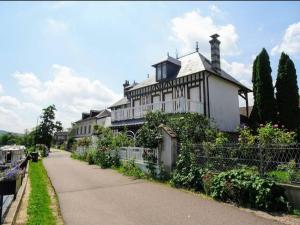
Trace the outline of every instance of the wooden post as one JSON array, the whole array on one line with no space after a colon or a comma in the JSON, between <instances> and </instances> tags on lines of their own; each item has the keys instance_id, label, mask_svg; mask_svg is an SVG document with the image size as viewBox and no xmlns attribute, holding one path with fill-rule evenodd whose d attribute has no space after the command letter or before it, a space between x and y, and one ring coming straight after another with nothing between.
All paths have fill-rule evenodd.
<instances>
[{"instance_id":1,"label":"wooden post","mask_svg":"<svg viewBox=\"0 0 300 225\"><path fill-rule=\"evenodd\" d=\"M249 117L249 111L248 98L248 92L245 92L246 108L246 115L248 119Z\"/></svg>"}]
</instances>

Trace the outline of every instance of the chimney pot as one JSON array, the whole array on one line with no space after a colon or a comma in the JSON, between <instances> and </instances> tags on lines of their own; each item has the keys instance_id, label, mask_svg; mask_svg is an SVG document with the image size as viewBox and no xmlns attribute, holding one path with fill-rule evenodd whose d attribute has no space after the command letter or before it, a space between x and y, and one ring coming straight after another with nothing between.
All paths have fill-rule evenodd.
<instances>
[{"instance_id":1,"label":"chimney pot","mask_svg":"<svg viewBox=\"0 0 300 225\"><path fill-rule=\"evenodd\" d=\"M218 34L214 34L210 36L212 38L209 42L211 46L211 63L212 69L219 73L221 72L220 59L220 47L219 47L221 42L217 39L219 36Z\"/></svg>"}]
</instances>

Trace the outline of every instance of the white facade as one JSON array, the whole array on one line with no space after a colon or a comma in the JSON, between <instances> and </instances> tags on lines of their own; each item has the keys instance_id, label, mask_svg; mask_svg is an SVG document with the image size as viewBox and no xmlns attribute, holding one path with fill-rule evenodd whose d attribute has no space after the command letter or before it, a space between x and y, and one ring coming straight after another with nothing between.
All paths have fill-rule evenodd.
<instances>
[{"instance_id":1,"label":"white facade","mask_svg":"<svg viewBox=\"0 0 300 225\"><path fill-rule=\"evenodd\" d=\"M94 126L96 125L101 126L108 127L111 125L111 121L110 112L107 110L102 110L98 115L92 116L92 114L91 112L90 114L91 116L88 116L88 117L78 121L74 123L73 128L75 131L75 136L76 138L89 137L93 135L94 131ZM102 113L102 117L101 115Z\"/></svg>"},{"instance_id":2,"label":"white facade","mask_svg":"<svg viewBox=\"0 0 300 225\"><path fill-rule=\"evenodd\" d=\"M217 126L220 130L227 131L236 131L240 123L239 103L238 96L238 92L239 88L235 85L226 81L215 76L208 76L209 90L209 99L210 117L215 121Z\"/></svg>"}]
</instances>

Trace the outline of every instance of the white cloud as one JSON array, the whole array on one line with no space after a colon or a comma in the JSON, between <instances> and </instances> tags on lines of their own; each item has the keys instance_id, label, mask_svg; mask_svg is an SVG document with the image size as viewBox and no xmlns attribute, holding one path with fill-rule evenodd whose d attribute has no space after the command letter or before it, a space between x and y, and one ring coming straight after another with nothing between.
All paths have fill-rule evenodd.
<instances>
[{"instance_id":1,"label":"white cloud","mask_svg":"<svg viewBox=\"0 0 300 225\"><path fill-rule=\"evenodd\" d=\"M4 92L3 87L0 83L0 95Z\"/></svg>"},{"instance_id":2,"label":"white cloud","mask_svg":"<svg viewBox=\"0 0 300 225\"><path fill-rule=\"evenodd\" d=\"M32 88L37 88L41 86L41 83L39 79L32 73L26 73L16 72L13 76L17 79L18 83L22 88L27 88L25 87Z\"/></svg>"},{"instance_id":3,"label":"white cloud","mask_svg":"<svg viewBox=\"0 0 300 225\"><path fill-rule=\"evenodd\" d=\"M296 55L300 53L300 22L289 25L289 27L285 30L285 34L284 34L280 44L274 46L271 52L272 55L283 52L283 51L289 54L291 54Z\"/></svg>"},{"instance_id":4,"label":"white cloud","mask_svg":"<svg viewBox=\"0 0 300 225\"><path fill-rule=\"evenodd\" d=\"M221 65L222 69L231 75L232 75L238 80L244 80L251 81L252 67L250 64L245 64L237 62L232 62L230 63L223 59L221 61Z\"/></svg>"},{"instance_id":5,"label":"white cloud","mask_svg":"<svg viewBox=\"0 0 300 225\"><path fill-rule=\"evenodd\" d=\"M252 80L251 82L252 74L252 65L250 64L246 64L235 62L227 62L225 59L221 60L221 66L223 69L225 71L231 75L240 82L244 85L250 89L252 89ZM253 100L253 95L254 94L250 93L248 95L248 102L250 106L253 105L254 99ZM243 98L239 97L239 100L240 106L245 106L245 101Z\"/></svg>"},{"instance_id":6,"label":"white cloud","mask_svg":"<svg viewBox=\"0 0 300 225\"><path fill-rule=\"evenodd\" d=\"M18 72L12 76L16 79L22 93L26 95L34 104L38 105L40 110L44 107L50 104L55 104L57 109L57 119L62 121L64 126L69 127L71 122L80 119L81 112L90 110L91 109L102 109L107 107L122 97L111 90L97 80L90 80L84 76L78 75L75 71L68 67L59 65L53 65L51 71L52 79L42 82L34 73L24 73Z\"/></svg>"},{"instance_id":7,"label":"white cloud","mask_svg":"<svg viewBox=\"0 0 300 225\"><path fill-rule=\"evenodd\" d=\"M211 5L209 8L212 14L213 15L220 14L222 11L215 5Z\"/></svg>"},{"instance_id":8,"label":"white cloud","mask_svg":"<svg viewBox=\"0 0 300 225\"><path fill-rule=\"evenodd\" d=\"M23 132L24 130L18 128L20 128L24 126L22 119L17 113L2 106L0 106L0 119L1 117L0 124L0 128L8 131L17 132Z\"/></svg>"},{"instance_id":9,"label":"white cloud","mask_svg":"<svg viewBox=\"0 0 300 225\"><path fill-rule=\"evenodd\" d=\"M238 36L235 28L233 24L220 25L216 24L210 16L204 16L198 11L186 12L183 16L178 17L171 19L172 38L179 41L182 45L183 51L190 51L194 49L195 42L198 41L200 50L203 53L209 55L210 51L210 44L209 46L210 35L217 33L220 35L221 47L221 54L226 55L234 55L239 54L239 50L237 46ZM216 10L216 8L213 9Z\"/></svg>"},{"instance_id":10,"label":"white cloud","mask_svg":"<svg viewBox=\"0 0 300 225\"><path fill-rule=\"evenodd\" d=\"M62 35L66 33L69 29L68 25L62 21L57 20L53 19L48 19L46 25L46 32L49 33L56 35Z\"/></svg>"},{"instance_id":11,"label":"white cloud","mask_svg":"<svg viewBox=\"0 0 300 225\"><path fill-rule=\"evenodd\" d=\"M19 101L17 98L10 96L0 96L0 128L3 129L10 131L16 132L20 132L20 133L24 132L24 129L34 125L32 123L32 119L40 113L41 109L39 106L33 103Z\"/></svg>"}]
</instances>

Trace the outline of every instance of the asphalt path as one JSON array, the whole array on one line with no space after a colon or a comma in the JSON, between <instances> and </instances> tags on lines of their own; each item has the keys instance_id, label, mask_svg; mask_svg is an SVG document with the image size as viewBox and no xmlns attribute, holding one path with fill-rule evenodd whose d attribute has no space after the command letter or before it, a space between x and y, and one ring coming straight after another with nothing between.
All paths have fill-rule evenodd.
<instances>
[{"instance_id":1,"label":"asphalt path","mask_svg":"<svg viewBox=\"0 0 300 225\"><path fill-rule=\"evenodd\" d=\"M97 166L87 164L70 158L70 153L61 151L52 151L49 156L44 160L44 164L53 185L58 195L61 211L64 219L67 225L260 225L279 224L278 222L260 217L253 213L225 204L193 194L172 188L165 185L155 183L144 180L136 180L122 175L111 169L102 169Z\"/></svg>"}]
</instances>

